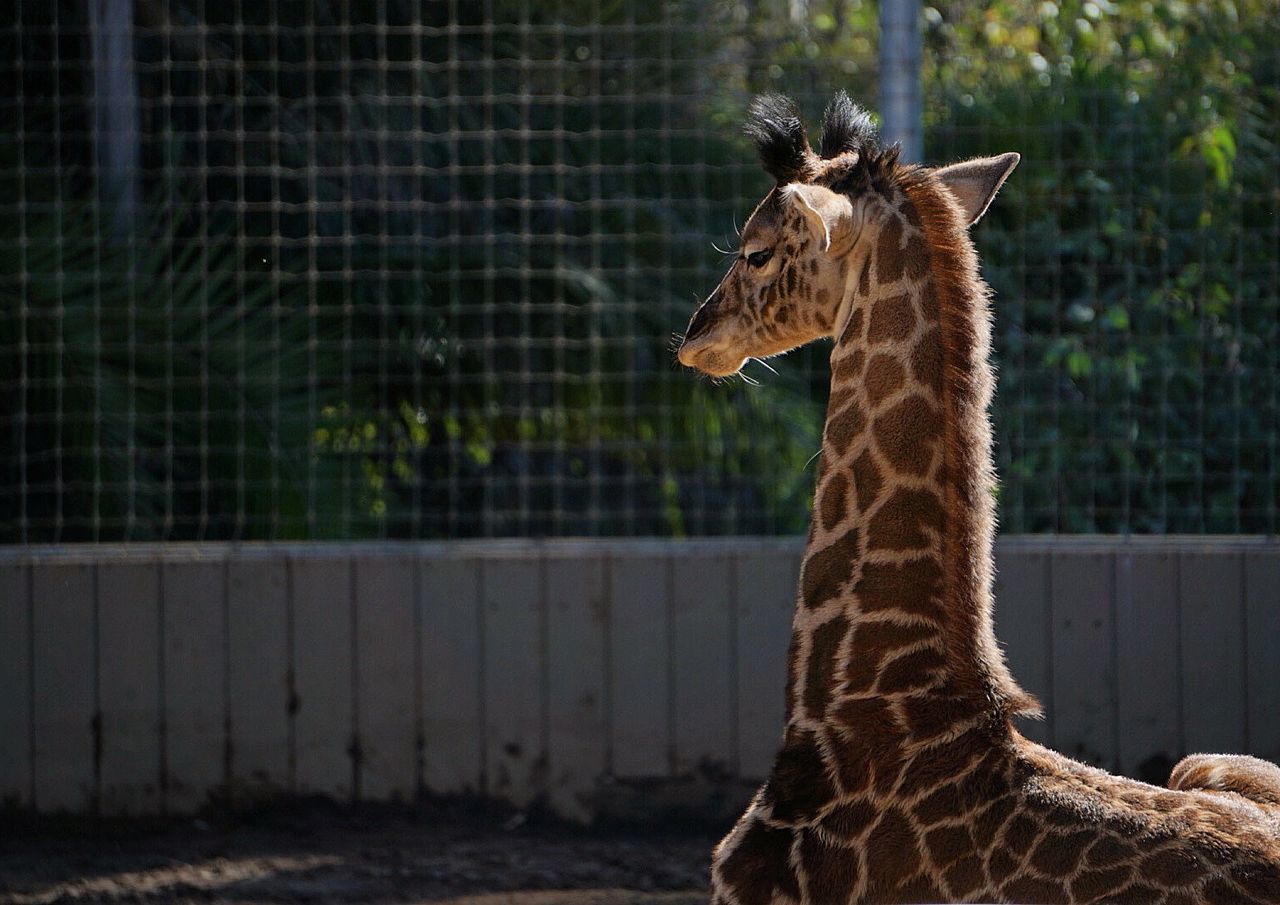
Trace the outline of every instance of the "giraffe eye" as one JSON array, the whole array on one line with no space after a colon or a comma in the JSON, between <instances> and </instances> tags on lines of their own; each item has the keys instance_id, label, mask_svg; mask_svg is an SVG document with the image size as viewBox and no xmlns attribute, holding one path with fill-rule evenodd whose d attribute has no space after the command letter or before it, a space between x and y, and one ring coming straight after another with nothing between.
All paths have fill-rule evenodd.
<instances>
[{"instance_id":1,"label":"giraffe eye","mask_svg":"<svg viewBox=\"0 0 1280 905\"><path fill-rule=\"evenodd\" d=\"M768 263L771 258L773 253L772 249L764 249L746 255L746 259L750 267L758 268L763 266Z\"/></svg>"}]
</instances>

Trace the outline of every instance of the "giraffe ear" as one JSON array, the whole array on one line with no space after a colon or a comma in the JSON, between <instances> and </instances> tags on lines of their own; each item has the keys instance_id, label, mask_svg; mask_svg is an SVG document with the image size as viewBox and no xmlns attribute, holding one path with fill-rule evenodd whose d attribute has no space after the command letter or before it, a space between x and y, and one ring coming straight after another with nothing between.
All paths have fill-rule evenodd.
<instances>
[{"instance_id":1,"label":"giraffe ear","mask_svg":"<svg viewBox=\"0 0 1280 905\"><path fill-rule=\"evenodd\" d=\"M1000 187L1020 161L1020 155L1014 151L994 157L977 158L934 169L934 175L946 185L960 204L969 226L976 223L984 214Z\"/></svg>"},{"instance_id":2,"label":"giraffe ear","mask_svg":"<svg viewBox=\"0 0 1280 905\"><path fill-rule=\"evenodd\" d=\"M853 231L853 206L848 196L833 191L823 186L800 183L793 183L783 188L783 197L796 206L815 233L824 252L834 249L836 254L842 252Z\"/></svg>"}]
</instances>

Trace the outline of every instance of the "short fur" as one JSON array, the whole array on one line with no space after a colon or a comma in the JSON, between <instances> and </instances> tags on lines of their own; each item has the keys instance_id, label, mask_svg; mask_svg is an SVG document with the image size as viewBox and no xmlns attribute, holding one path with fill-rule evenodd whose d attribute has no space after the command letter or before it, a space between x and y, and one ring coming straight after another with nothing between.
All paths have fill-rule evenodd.
<instances>
[{"instance_id":1,"label":"short fur","mask_svg":"<svg viewBox=\"0 0 1280 905\"><path fill-rule=\"evenodd\" d=\"M712 896L716 905L743 905L971 901L1039 903L1280 904L1280 772L1254 760L1199 756L1180 765L1171 782L1186 791L1163 790L1087 767L1023 739L1011 719L1036 707L1009 675L992 629L993 461L988 407L995 379L990 364L990 305L966 224L973 217L934 170L904 165L855 127L839 98L828 149L844 148L833 157L812 155L793 104L773 97L756 107L763 160L776 179L795 175L813 187L805 192L772 189L742 230L744 251L694 317L679 360L710 373L731 373L746 357L777 354L821 336L834 337L831 385L813 517L796 602L786 688L786 731L770 780L713 855ZM830 215L852 238L839 244L821 241Z\"/></svg>"}]
</instances>

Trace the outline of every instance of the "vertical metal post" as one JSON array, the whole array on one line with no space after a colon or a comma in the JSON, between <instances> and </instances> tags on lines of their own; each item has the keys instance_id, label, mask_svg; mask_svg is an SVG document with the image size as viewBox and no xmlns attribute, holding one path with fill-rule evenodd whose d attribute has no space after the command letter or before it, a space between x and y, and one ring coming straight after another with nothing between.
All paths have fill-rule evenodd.
<instances>
[{"instance_id":1,"label":"vertical metal post","mask_svg":"<svg viewBox=\"0 0 1280 905\"><path fill-rule=\"evenodd\" d=\"M119 227L127 231L132 229L134 211L138 200L139 150L139 119L132 47L133 19L132 0L88 0L88 16L92 42L94 89L94 137L100 196Z\"/></svg>"},{"instance_id":2,"label":"vertical metal post","mask_svg":"<svg viewBox=\"0 0 1280 905\"><path fill-rule=\"evenodd\" d=\"M922 108L920 78L921 58L921 39L919 25L921 10L921 0L880 0L880 43L881 111L883 119L883 136L888 143L901 142L903 160L919 163L922 155Z\"/></svg>"}]
</instances>

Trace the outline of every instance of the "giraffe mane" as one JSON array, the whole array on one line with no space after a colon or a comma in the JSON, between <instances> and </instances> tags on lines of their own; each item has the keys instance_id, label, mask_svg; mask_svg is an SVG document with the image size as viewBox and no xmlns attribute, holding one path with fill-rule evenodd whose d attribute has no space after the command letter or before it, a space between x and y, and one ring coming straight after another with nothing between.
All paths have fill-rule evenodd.
<instances>
[{"instance_id":1,"label":"giraffe mane","mask_svg":"<svg viewBox=\"0 0 1280 905\"><path fill-rule=\"evenodd\" d=\"M978 272L977 256L957 202L925 168L905 167L899 174L899 185L917 208L930 252L941 317L944 367L944 405L950 410L944 437L946 467L953 477L945 503L948 520L959 540L947 547L944 568L952 594L949 648L958 654L959 677L993 694L997 710L1005 715L1043 715L1039 701L1020 687L1009 672L993 631L992 567L990 551L996 528L995 497L996 478L991 455L992 435L988 410L994 388L994 375L989 362L991 351L990 289Z\"/></svg>"}]
</instances>

